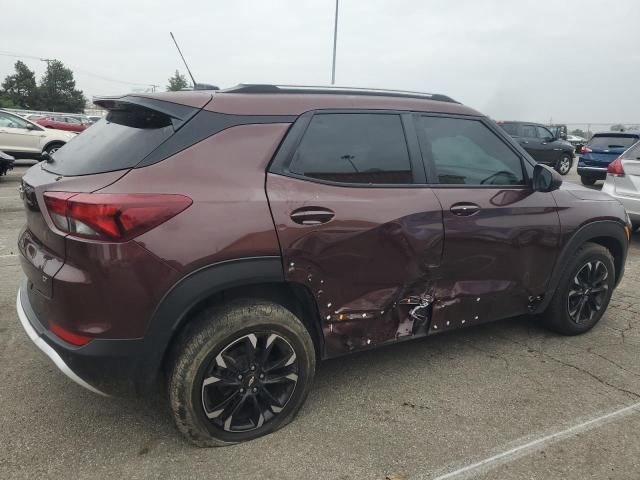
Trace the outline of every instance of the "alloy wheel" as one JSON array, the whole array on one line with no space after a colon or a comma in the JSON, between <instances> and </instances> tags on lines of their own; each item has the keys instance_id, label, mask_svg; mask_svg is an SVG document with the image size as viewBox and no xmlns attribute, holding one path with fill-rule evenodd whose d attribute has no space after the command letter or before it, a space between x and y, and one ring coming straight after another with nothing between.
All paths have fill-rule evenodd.
<instances>
[{"instance_id":1,"label":"alloy wheel","mask_svg":"<svg viewBox=\"0 0 640 480\"><path fill-rule=\"evenodd\" d=\"M569 157L568 156L564 156L560 158L559 170L562 175L563 175L567 174L570 170L571 166L571 161Z\"/></svg>"},{"instance_id":2,"label":"alloy wheel","mask_svg":"<svg viewBox=\"0 0 640 480\"><path fill-rule=\"evenodd\" d=\"M607 280L609 274L607 268L603 262L599 261L590 261L581 267L574 277L567 299L567 306L569 315L572 321L578 324L591 321L594 317L602 308L609 288Z\"/></svg>"},{"instance_id":3,"label":"alloy wheel","mask_svg":"<svg viewBox=\"0 0 640 480\"><path fill-rule=\"evenodd\" d=\"M205 371L201 389L202 404L206 417L217 427L229 432L248 432L262 427L270 422L283 411L293 394L298 380L299 367L294 349L286 339L274 332L249 333L235 340L222 349Z\"/></svg>"}]
</instances>

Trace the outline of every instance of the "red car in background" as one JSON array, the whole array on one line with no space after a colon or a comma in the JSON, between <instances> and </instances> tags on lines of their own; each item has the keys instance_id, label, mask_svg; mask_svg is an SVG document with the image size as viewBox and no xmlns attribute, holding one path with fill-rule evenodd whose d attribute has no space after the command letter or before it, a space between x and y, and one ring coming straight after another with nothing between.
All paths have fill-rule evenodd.
<instances>
[{"instance_id":1,"label":"red car in background","mask_svg":"<svg viewBox=\"0 0 640 480\"><path fill-rule=\"evenodd\" d=\"M46 128L50 128L78 132L82 132L92 124L88 118L77 116L51 115L47 116L44 116L38 119L34 120L36 123Z\"/></svg>"}]
</instances>

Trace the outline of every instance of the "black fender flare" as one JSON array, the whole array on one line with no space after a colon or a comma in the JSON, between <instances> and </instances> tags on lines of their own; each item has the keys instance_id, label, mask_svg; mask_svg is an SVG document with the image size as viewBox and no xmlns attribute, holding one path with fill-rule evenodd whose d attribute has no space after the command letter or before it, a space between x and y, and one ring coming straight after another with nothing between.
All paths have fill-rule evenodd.
<instances>
[{"instance_id":1,"label":"black fender flare","mask_svg":"<svg viewBox=\"0 0 640 480\"><path fill-rule=\"evenodd\" d=\"M607 238L616 243L620 249L621 257L616 259L616 281L615 286L617 286L623 276L627 253L629 243L624 224L620 221L606 220L599 220L582 226L575 232L571 236L562 249L555 264L543 299L535 308L533 313L542 313L547 307L550 302L564 272L577 250L585 243L595 239Z\"/></svg>"},{"instance_id":2,"label":"black fender flare","mask_svg":"<svg viewBox=\"0 0 640 480\"><path fill-rule=\"evenodd\" d=\"M142 341L143 345L136 374L136 383L138 391L148 391L155 381L167 349L175 334L182 326L191 310L199 303L216 293L235 287L262 283L285 282L281 256L262 256L260 257L250 257L224 261L203 267L190 273L177 282L164 296L152 316Z\"/></svg>"}]
</instances>

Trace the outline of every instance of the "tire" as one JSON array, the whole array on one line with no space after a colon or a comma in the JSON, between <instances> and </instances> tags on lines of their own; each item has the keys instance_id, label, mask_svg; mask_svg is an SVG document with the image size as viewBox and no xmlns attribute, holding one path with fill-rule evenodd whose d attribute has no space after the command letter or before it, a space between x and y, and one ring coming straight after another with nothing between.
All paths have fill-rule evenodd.
<instances>
[{"instance_id":1,"label":"tire","mask_svg":"<svg viewBox=\"0 0 640 480\"><path fill-rule=\"evenodd\" d=\"M584 333L591 329L600 319L608 306L615 284L615 268L613 259L609 251L601 245L586 242L575 254L559 283L552 299L547 309L543 315L543 321L549 329L564 335L576 335ZM584 308L580 309L580 304L586 296L579 294L580 291L587 292ZM594 280L604 276L598 283Z\"/></svg>"},{"instance_id":2,"label":"tire","mask_svg":"<svg viewBox=\"0 0 640 480\"><path fill-rule=\"evenodd\" d=\"M573 160L570 154L562 154L557 163L555 168L557 172L564 176L568 174L572 168Z\"/></svg>"},{"instance_id":3,"label":"tire","mask_svg":"<svg viewBox=\"0 0 640 480\"><path fill-rule=\"evenodd\" d=\"M581 183L586 186L590 186L594 185L597 180L594 178L586 176L581 176Z\"/></svg>"},{"instance_id":4,"label":"tire","mask_svg":"<svg viewBox=\"0 0 640 480\"><path fill-rule=\"evenodd\" d=\"M273 432L284 426L293 419L306 399L313 382L316 362L314 344L306 328L295 315L282 306L262 300L242 300L206 309L190 322L173 349L169 366L168 385L170 406L178 429L194 444L201 447L224 446L254 439ZM260 356L267 351L267 361L260 362ZM274 365L280 364L280 368L268 369Z\"/></svg>"},{"instance_id":5,"label":"tire","mask_svg":"<svg viewBox=\"0 0 640 480\"><path fill-rule=\"evenodd\" d=\"M43 152L44 153L48 154L50 156L54 154L57 150L64 146L64 143L53 143L51 144L46 146L46 147Z\"/></svg>"}]
</instances>

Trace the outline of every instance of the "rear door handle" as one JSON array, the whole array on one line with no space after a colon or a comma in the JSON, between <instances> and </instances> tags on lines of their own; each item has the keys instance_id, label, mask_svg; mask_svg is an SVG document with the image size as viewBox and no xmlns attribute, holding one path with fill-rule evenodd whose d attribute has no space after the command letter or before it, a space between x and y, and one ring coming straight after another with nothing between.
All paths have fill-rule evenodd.
<instances>
[{"instance_id":1,"label":"rear door handle","mask_svg":"<svg viewBox=\"0 0 640 480\"><path fill-rule=\"evenodd\" d=\"M330 221L334 218L335 214L332 210L322 207L311 206L307 207L302 207L295 210L290 214L290 218L296 223L303 225L317 225L326 223Z\"/></svg>"},{"instance_id":2,"label":"rear door handle","mask_svg":"<svg viewBox=\"0 0 640 480\"><path fill-rule=\"evenodd\" d=\"M464 203L457 203L451 206L450 210L454 215L461 216L468 216L473 215L479 211L481 207L476 204L463 202Z\"/></svg>"}]
</instances>

